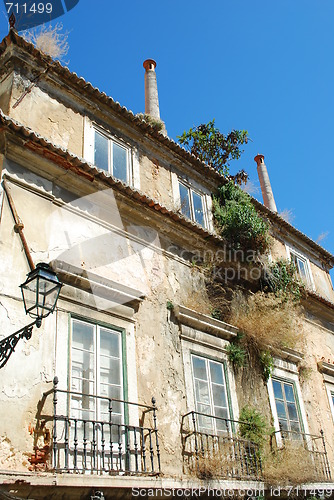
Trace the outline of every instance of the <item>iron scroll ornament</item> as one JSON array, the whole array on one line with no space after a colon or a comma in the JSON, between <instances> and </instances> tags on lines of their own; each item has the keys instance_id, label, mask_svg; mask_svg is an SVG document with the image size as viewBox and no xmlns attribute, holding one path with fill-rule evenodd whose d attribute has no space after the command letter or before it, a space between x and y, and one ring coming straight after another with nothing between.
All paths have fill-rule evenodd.
<instances>
[{"instance_id":1,"label":"iron scroll ornament","mask_svg":"<svg viewBox=\"0 0 334 500\"><path fill-rule=\"evenodd\" d=\"M0 341L0 369L4 367L11 355L15 350L15 348L19 341L24 338L27 340L31 339L33 327L36 325L39 328L41 325L41 318L37 318L34 322L24 327L13 334L5 338Z\"/></svg>"}]
</instances>

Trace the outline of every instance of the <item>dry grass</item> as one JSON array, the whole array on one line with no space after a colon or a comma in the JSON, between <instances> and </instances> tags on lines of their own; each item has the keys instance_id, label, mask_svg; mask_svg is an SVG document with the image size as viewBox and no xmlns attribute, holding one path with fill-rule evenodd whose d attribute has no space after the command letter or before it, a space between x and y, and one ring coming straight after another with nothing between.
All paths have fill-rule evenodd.
<instances>
[{"instance_id":1,"label":"dry grass","mask_svg":"<svg viewBox=\"0 0 334 500\"><path fill-rule=\"evenodd\" d=\"M290 301L286 301L271 294L266 294L262 292L258 292L247 297L240 292L236 292L232 300L228 321L232 324L236 325L244 335L244 341L249 346L260 352L269 347L274 351L284 348L293 348L302 341L302 337L301 322L299 318L300 312L300 308L295 304Z\"/></svg>"},{"instance_id":2,"label":"dry grass","mask_svg":"<svg viewBox=\"0 0 334 500\"><path fill-rule=\"evenodd\" d=\"M284 448L276 451L275 453L267 453L263 461L263 471L264 479L268 484L285 486L290 485L299 485L321 480L312 460L312 454L301 445L292 441L286 443Z\"/></svg>"},{"instance_id":3,"label":"dry grass","mask_svg":"<svg viewBox=\"0 0 334 500\"><path fill-rule=\"evenodd\" d=\"M191 458L190 469L190 473L200 479L207 480L222 478L226 478L230 475L229 472L233 467L235 460L230 447L228 444L224 443L219 445L219 450L216 450L215 454L206 454L203 458L202 456L196 457L194 454Z\"/></svg>"},{"instance_id":4,"label":"dry grass","mask_svg":"<svg viewBox=\"0 0 334 500\"><path fill-rule=\"evenodd\" d=\"M67 41L68 37L68 32L62 33L63 26L62 23L58 23L52 27L51 25L47 26L43 25L31 30L25 32L24 37L27 41L34 44L36 48L55 59L62 61L68 52L69 46Z\"/></svg>"},{"instance_id":5,"label":"dry grass","mask_svg":"<svg viewBox=\"0 0 334 500\"><path fill-rule=\"evenodd\" d=\"M182 304L186 307L199 313L210 315L211 309L210 304L205 294L205 293L194 292L192 295L188 295Z\"/></svg>"},{"instance_id":6,"label":"dry grass","mask_svg":"<svg viewBox=\"0 0 334 500\"><path fill-rule=\"evenodd\" d=\"M295 214L294 216L292 209L285 209L277 215L279 215L279 216L287 222L291 224L295 218Z\"/></svg>"}]
</instances>

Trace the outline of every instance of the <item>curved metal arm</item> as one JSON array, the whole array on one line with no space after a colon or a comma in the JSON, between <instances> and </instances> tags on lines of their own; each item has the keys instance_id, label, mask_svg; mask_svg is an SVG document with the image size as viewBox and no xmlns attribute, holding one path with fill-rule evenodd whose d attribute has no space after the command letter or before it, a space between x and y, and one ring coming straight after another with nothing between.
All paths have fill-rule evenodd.
<instances>
[{"instance_id":1,"label":"curved metal arm","mask_svg":"<svg viewBox=\"0 0 334 500\"><path fill-rule=\"evenodd\" d=\"M16 346L20 339L24 338L28 340L32 337L32 330L35 325L39 328L41 325L41 318L37 318L34 322L24 327L13 334L5 338L0 341L0 369L6 364L9 358L14 351Z\"/></svg>"}]
</instances>

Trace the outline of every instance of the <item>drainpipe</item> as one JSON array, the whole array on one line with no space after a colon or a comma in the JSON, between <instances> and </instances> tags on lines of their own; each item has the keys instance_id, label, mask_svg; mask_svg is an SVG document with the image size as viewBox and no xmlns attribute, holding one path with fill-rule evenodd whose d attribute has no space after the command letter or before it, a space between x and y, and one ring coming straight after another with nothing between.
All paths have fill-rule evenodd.
<instances>
[{"instance_id":1,"label":"drainpipe","mask_svg":"<svg viewBox=\"0 0 334 500\"><path fill-rule=\"evenodd\" d=\"M253 159L257 164L257 170L262 192L263 200L264 205L273 212L277 212L277 209L273 193L271 186L267 168L264 162L264 155L259 154Z\"/></svg>"}]
</instances>

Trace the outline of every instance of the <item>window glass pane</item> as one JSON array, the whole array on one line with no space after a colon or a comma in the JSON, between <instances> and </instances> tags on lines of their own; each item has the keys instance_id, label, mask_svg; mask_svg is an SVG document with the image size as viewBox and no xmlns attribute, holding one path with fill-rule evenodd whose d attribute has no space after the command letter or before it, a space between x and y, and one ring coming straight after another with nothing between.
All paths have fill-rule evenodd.
<instances>
[{"instance_id":1,"label":"window glass pane","mask_svg":"<svg viewBox=\"0 0 334 500\"><path fill-rule=\"evenodd\" d=\"M298 259L298 267L299 273L302 279L305 280L306 280L307 276L306 271L306 264L302 259Z\"/></svg>"},{"instance_id":2,"label":"window glass pane","mask_svg":"<svg viewBox=\"0 0 334 500\"><path fill-rule=\"evenodd\" d=\"M193 367L194 377L203 380L207 380L207 375L205 359L193 356L192 359L193 363Z\"/></svg>"},{"instance_id":3,"label":"window glass pane","mask_svg":"<svg viewBox=\"0 0 334 500\"><path fill-rule=\"evenodd\" d=\"M108 172L109 168L108 151L109 146L108 143L109 143L108 139L97 131L95 131L95 137L94 160L94 164L99 168L104 170Z\"/></svg>"},{"instance_id":4,"label":"window glass pane","mask_svg":"<svg viewBox=\"0 0 334 500\"><path fill-rule=\"evenodd\" d=\"M276 408L279 420L281 418L286 418L286 414L284 402L277 400L276 401Z\"/></svg>"},{"instance_id":5,"label":"window glass pane","mask_svg":"<svg viewBox=\"0 0 334 500\"><path fill-rule=\"evenodd\" d=\"M225 407L227 406L225 393L224 386L216 385L212 385L213 404L216 406Z\"/></svg>"},{"instance_id":6,"label":"window glass pane","mask_svg":"<svg viewBox=\"0 0 334 500\"><path fill-rule=\"evenodd\" d=\"M120 360L103 356L101 356L100 361L100 378L101 384L106 384L121 385L121 371Z\"/></svg>"},{"instance_id":7,"label":"window glass pane","mask_svg":"<svg viewBox=\"0 0 334 500\"><path fill-rule=\"evenodd\" d=\"M284 384L285 395L287 403L288 402L292 402L294 403L295 401L293 389L293 386L289 384Z\"/></svg>"},{"instance_id":8,"label":"window glass pane","mask_svg":"<svg viewBox=\"0 0 334 500\"><path fill-rule=\"evenodd\" d=\"M294 264L298 272L298 263L297 256L293 253L290 250L290 256L291 260Z\"/></svg>"},{"instance_id":9,"label":"window glass pane","mask_svg":"<svg viewBox=\"0 0 334 500\"><path fill-rule=\"evenodd\" d=\"M72 354L72 377L79 377L87 379L91 379L94 380L94 357L91 353L84 351L73 349Z\"/></svg>"},{"instance_id":10,"label":"window glass pane","mask_svg":"<svg viewBox=\"0 0 334 500\"><path fill-rule=\"evenodd\" d=\"M286 430L287 432L288 428L288 425L287 420L281 419L279 419L280 427L282 430Z\"/></svg>"},{"instance_id":11,"label":"window glass pane","mask_svg":"<svg viewBox=\"0 0 334 500\"><path fill-rule=\"evenodd\" d=\"M219 384L224 385L223 368L224 367L220 364L214 362L210 362L210 368L211 382Z\"/></svg>"},{"instance_id":12,"label":"window glass pane","mask_svg":"<svg viewBox=\"0 0 334 500\"><path fill-rule=\"evenodd\" d=\"M214 407L214 412L215 416L225 419L228 419L229 417L227 408ZM226 429L226 425L228 426L225 421L217 421L217 427L221 429L223 428Z\"/></svg>"},{"instance_id":13,"label":"window glass pane","mask_svg":"<svg viewBox=\"0 0 334 500\"><path fill-rule=\"evenodd\" d=\"M87 350L91 352L93 351L94 331L94 327L91 325L76 321L73 321L73 330L72 347L74 348Z\"/></svg>"},{"instance_id":14,"label":"window glass pane","mask_svg":"<svg viewBox=\"0 0 334 500\"><path fill-rule=\"evenodd\" d=\"M100 354L107 356L120 357L120 334L111 331L106 329L100 328Z\"/></svg>"},{"instance_id":15,"label":"window glass pane","mask_svg":"<svg viewBox=\"0 0 334 500\"><path fill-rule=\"evenodd\" d=\"M193 206L194 214L194 218L196 222L203 226L204 226L204 216L203 209L202 196L199 195L193 191L192 192Z\"/></svg>"},{"instance_id":16,"label":"window glass pane","mask_svg":"<svg viewBox=\"0 0 334 500\"><path fill-rule=\"evenodd\" d=\"M298 422L298 416L297 409L294 403L287 403L289 419L292 420L297 420Z\"/></svg>"},{"instance_id":17,"label":"window glass pane","mask_svg":"<svg viewBox=\"0 0 334 500\"><path fill-rule=\"evenodd\" d=\"M291 432L292 431L299 433L300 433L300 426L298 421L292 421L290 424L291 428Z\"/></svg>"},{"instance_id":18,"label":"window glass pane","mask_svg":"<svg viewBox=\"0 0 334 500\"><path fill-rule=\"evenodd\" d=\"M196 401L200 403L210 404L209 390L208 383L204 381L196 380L195 381L195 391Z\"/></svg>"},{"instance_id":19,"label":"window glass pane","mask_svg":"<svg viewBox=\"0 0 334 500\"><path fill-rule=\"evenodd\" d=\"M200 430L204 431L204 429L209 431L212 432L213 428L213 421L214 419L210 417L206 417L202 415L197 415L197 419ZM197 404L197 412L202 413L210 415L210 406L201 404Z\"/></svg>"},{"instance_id":20,"label":"window glass pane","mask_svg":"<svg viewBox=\"0 0 334 500\"><path fill-rule=\"evenodd\" d=\"M189 218L191 218L190 206L189 195L189 189L183 185L184 184L179 183L180 196L181 206L181 210L182 214Z\"/></svg>"},{"instance_id":21,"label":"window glass pane","mask_svg":"<svg viewBox=\"0 0 334 500\"><path fill-rule=\"evenodd\" d=\"M124 148L115 143L113 143L113 175L118 179L124 181L122 182L127 182L127 150Z\"/></svg>"},{"instance_id":22,"label":"window glass pane","mask_svg":"<svg viewBox=\"0 0 334 500\"><path fill-rule=\"evenodd\" d=\"M282 399L283 399L283 395L281 383L278 381L274 380L272 381L275 398Z\"/></svg>"}]
</instances>

